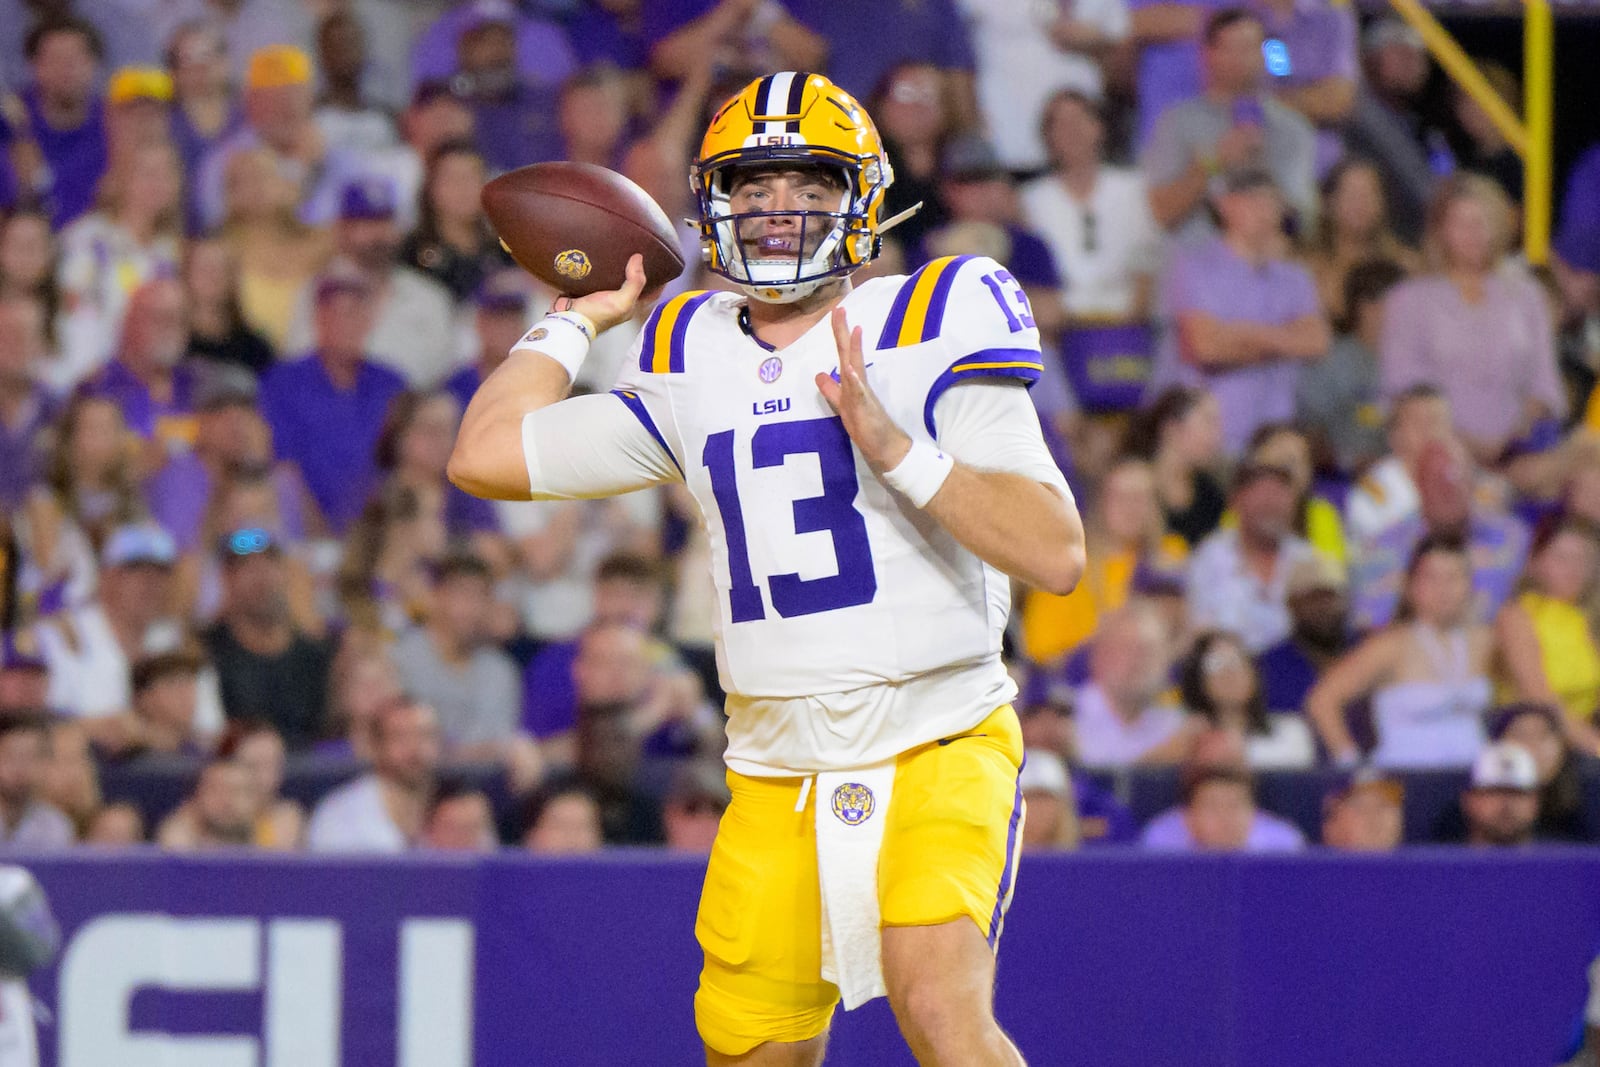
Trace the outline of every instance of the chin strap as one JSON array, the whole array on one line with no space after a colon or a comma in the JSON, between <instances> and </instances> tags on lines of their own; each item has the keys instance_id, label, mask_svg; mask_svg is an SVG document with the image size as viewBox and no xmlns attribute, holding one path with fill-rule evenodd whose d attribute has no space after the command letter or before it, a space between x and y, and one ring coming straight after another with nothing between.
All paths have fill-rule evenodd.
<instances>
[{"instance_id":1,"label":"chin strap","mask_svg":"<svg viewBox=\"0 0 1600 1067\"><path fill-rule=\"evenodd\" d=\"M924 203L920 201L914 205L893 216L879 225L878 233L880 237L918 213L924 207Z\"/></svg>"}]
</instances>

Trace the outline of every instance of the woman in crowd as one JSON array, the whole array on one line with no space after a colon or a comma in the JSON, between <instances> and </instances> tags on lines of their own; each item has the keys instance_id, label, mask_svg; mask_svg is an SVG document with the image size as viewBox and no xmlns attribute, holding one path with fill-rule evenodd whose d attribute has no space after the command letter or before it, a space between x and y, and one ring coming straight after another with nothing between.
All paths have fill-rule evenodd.
<instances>
[{"instance_id":1,"label":"woman in crowd","mask_svg":"<svg viewBox=\"0 0 1600 1067\"><path fill-rule=\"evenodd\" d=\"M881 216L884 221L921 202L922 210L895 228L892 235L904 249L918 246L923 236L950 220L938 195L941 157L946 141L954 131L955 121L945 94L944 73L936 66L923 62L910 62L897 65L889 71L866 109L873 116L895 170L893 184L885 195Z\"/></svg>"},{"instance_id":2,"label":"woman in crowd","mask_svg":"<svg viewBox=\"0 0 1600 1067\"><path fill-rule=\"evenodd\" d=\"M1182 538L1166 531L1151 466L1141 459L1125 458L1113 465L1102 480L1086 524L1089 547L1089 566L1074 592L1062 597L1031 590L1026 594L1021 615L1024 652L1035 663L1048 663L1068 654L1093 635L1100 617L1124 604L1136 571L1143 567L1171 573L1180 569L1188 550Z\"/></svg>"},{"instance_id":3,"label":"woman in crowd","mask_svg":"<svg viewBox=\"0 0 1600 1067\"><path fill-rule=\"evenodd\" d=\"M444 556L448 544L443 491L390 484L371 499L346 536L337 582L344 621L363 639L381 644L425 615L431 592L432 566Z\"/></svg>"},{"instance_id":4,"label":"woman in crowd","mask_svg":"<svg viewBox=\"0 0 1600 1067\"><path fill-rule=\"evenodd\" d=\"M305 814L300 804L281 795L286 765L286 751L282 737L271 724L260 721L241 720L230 725L218 746L218 757L237 762L246 772L256 811L254 843L256 847L272 850L291 850L300 847L303 838Z\"/></svg>"},{"instance_id":5,"label":"woman in crowd","mask_svg":"<svg viewBox=\"0 0 1600 1067\"><path fill-rule=\"evenodd\" d=\"M1518 743L1533 756L1538 775L1539 791L1539 814L1535 832L1540 839L1585 842L1595 840L1596 829L1587 819L1577 752L1565 737L1561 711L1550 703L1520 702L1499 709L1490 719L1491 740Z\"/></svg>"},{"instance_id":6,"label":"woman in crowd","mask_svg":"<svg viewBox=\"0 0 1600 1067\"><path fill-rule=\"evenodd\" d=\"M1144 411L1131 430L1127 451L1150 462L1167 529L1192 547L1217 528L1226 508L1226 495L1213 470L1220 458L1222 449L1221 416L1215 400L1205 389L1176 385L1166 390Z\"/></svg>"},{"instance_id":7,"label":"woman in crowd","mask_svg":"<svg viewBox=\"0 0 1600 1067\"><path fill-rule=\"evenodd\" d=\"M1552 704L1564 710L1562 722L1572 742L1586 752L1600 752L1600 731L1594 717L1600 709L1600 647L1590 617L1600 561L1600 528L1584 518L1568 518L1545 523L1534 539L1520 595L1502 607L1495 622L1496 641L1505 674L1504 699Z\"/></svg>"},{"instance_id":8,"label":"woman in crowd","mask_svg":"<svg viewBox=\"0 0 1600 1067\"><path fill-rule=\"evenodd\" d=\"M214 238L196 238L186 245L183 267L183 280L188 298L190 333L189 354L209 362L242 366L259 377L274 363L274 350L264 337L246 324L239 297L239 266L233 251L225 241Z\"/></svg>"},{"instance_id":9,"label":"woman in crowd","mask_svg":"<svg viewBox=\"0 0 1600 1067\"><path fill-rule=\"evenodd\" d=\"M56 281L56 244L48 215L32 210L19 210L0 220L0 299L18 297L35 301L43 314L47 339L52 357L58 355L57 319L61 304L59 287ZM47 383L58 390L65 390L72 385L58 365L60 360L52 358L42 370Z\"/></svg>"},{"instance_id":10,"label":"woman in crowd","mask_svg":"<svg viewBox=\"0 0 1600 1067\"><path fill-rule=\"evenodd\" d=\"M358 639L344 641L330 671L330 737L315 746L316 756L370 762L375 748L374 728L379 712L404 695L397 668L385 649L357 634Z\"/></svg>"},{"instance_id":11,"label":"woman in crowd","mask_svg":"<svg viewBox=\"0 0 1600 1067\"><path fill-rule=\"evenodd\" d=\"M1394 262L1411 274L1423 266L1418 252L1401 242L1390 227L1381 177L1374 163L1354 156L1334 166L1322 184L1322 208L1316 232L1306 257L1331 322L1344 322L1350 309L1345 306L1345 278L1351 268L1359 263L1380 258Z\"/></svg>"},{"instance_id":12,"label":"woman in crowd","mask_svg":"<svg viewBox=\"0 0 1600 1067\"><path fill-rule=\"evenodd\" d=\"M390 487L407 488L422 494L442 494L446 533L451 540L469 542L472 552L500 569L509 565L509 549L500 533L495 509L490 501L470 496L447 482L446 467L460 417L459 407L450 392L405 392L391 403L376 445L376 463Z\"/></svg>"},{"instance_id":13,"label":"woman in crowd","mask_svg":"<svg viewBox=\"0 0 1600 1067\"><path fill-rule=\"evenodd\" d=\"M470 299L488 274L510 263L481 207L480 194L486 176L484 160L471 141L449 141L435 150L428 160L418 206L418 225L401 246L401 260L441 282L458 302Z\"/></svg>"},{"instance_id":14,"label":"woman in crowd","mask_svg":"<svg viewBox=\"0 0 1600 1067\"><path fill-rule=\"evenodd\" d=\"M1484 743L1483 715L1492 698L1489 670L1494 651L1491 627L1473 621L1472 569L1466 546L1459 540L1430 536L1417 545L1406 572L1403 598L1394 623L1370 636L1332 666L1307 696L1306 711L1334 762L1346 766L1362 757L1345 719L1345 709L1354 702L1370 698L1377 745L1370 758L1375 765L1398 768L1469 766Z\"/></svg>"},{"instance_id":15,"label":"woman in crowd","mask_svg":"<svg viewBox=\"0 0 1600 1067\"><path fill-rule=\"evenodd\" d=\"M1416 384L1434 384L1448 397L1457 431L1480 463L1494 465L1510 445L1548 421L1565 416L1567 399L1557 366L1551 309L1542 289L1526 270L1504 262L1511 238L1511 208L1503 192L1492 180L1465 172L1443 183L1429 209L1427 249L1434 272L1402 282L1389 293L1379 349L1383 394L1391 400Z\"/></svg>"},{"instance_id":16,"label":"woman in crowd","mask_svg":"<svg viewBox=\"0 0 1600 1067\"><path fill-rule=\"evenodd\" d=\"M300 353L282 353L282 346L302 291L321 270L332 254L332 236L325 230L309 227L299 221L296 214L298 192L294 184L279 173L274 156L267 149L251 149L230 155L224 177L225 216L221 234L239 263L238 292L244 319L283 355L291 357Z\"/></svg>"},{"instance_id":17,"label":"woman in crowd","mask_svg":"<svg viewBox=\"0 0 1600 1067\"><path fill-rule=\"evenodd\" d=\"M1300 715L1268 713L1257 668L1241 642L1232 634L1212 630L1199 636L1180 667L1180 695L1189 713L1200 716L1209 726L1234 732L1243 739L1249 764L1252 770L1282 770L1311 768L1317 760L1317 749L1311 729Z\"/></svg>"},{"instance_id":18,"label":"woman in crowd","mask_svg":"<svg viewBox=\"0 0 1600 1067\"><path fill-rule=\"evenodd\" d=\"M76 380L85 380L114 355L129 299L138 288L154 277L176 275L181 255L182 223L182 175L180 158L170 144L159 143L137 146L103 178L96 209L69 225L61 234L61 254L57 272L64 308L61 333L63 371Z\"/></svg>"},{"instance_id":19,"label":"woman in crowd","mask_svg":"<svg viewBox=\"0 0 1600 1067\"><path fill-rule=\"evenodd\" d=\"M173 86L171 138L182 159L186 173L197 174L208 152L243 124L243 116L230 86L230 73L225 39L217 26L205 21L195 21L179 26L170 39L166 59ZM188 233L200 233L201 221L192 196L187 198L185 213Z\"/></svg>"}]
</instances>

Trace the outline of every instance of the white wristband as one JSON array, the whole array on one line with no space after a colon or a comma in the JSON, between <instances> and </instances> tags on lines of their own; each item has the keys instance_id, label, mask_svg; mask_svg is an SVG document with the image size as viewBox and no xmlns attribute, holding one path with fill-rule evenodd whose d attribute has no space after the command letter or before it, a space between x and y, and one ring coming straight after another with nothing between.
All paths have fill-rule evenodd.
<instances>
[{"instance_id":1,"label":"white wristband","mask_svg":"<svg viewBox=\"0 0 1600 1067\"><path fill-rule=\"evenodd\" d=\"M909 451L896 467L883 473L882 480L891 488L905 496L919 509L925 507L942 486L954 467L954 460L931 442L924 439L914 439Z\"/></svg>"},{"instance_id":2,"label":"white wristband","mask_svg":"<svg viewBox=\"0 0 1600 1067\"><path fill-rule=\"evenodd\" d=\"M551 313L534 325L511 350L512 355L519 352L538 352L555 360L567 370L570 380L575 380L595 336L594 324L586 317L574 311Z\"/></svg>"}]
</instances>

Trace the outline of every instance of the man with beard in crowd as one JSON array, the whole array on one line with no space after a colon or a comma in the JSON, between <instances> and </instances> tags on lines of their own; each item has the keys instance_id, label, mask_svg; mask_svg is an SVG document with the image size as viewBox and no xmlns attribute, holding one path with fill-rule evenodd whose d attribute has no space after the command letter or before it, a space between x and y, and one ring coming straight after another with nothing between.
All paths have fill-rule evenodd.
<instances>
[{"instance_id":1,"label":"man with beard in crowd","mask_svg":"<svg viewBox=\"0 0 1600 1067\"><path fill-rule=\"evenodd\" d=\"M1348 623L1349 606L1347 577L1338 562L1318 553L1298 561L1289 572L1285 591L1291 623L1290 635L1260 654L1257 660L1265 704L1268 711L1301 712L1307 694L1324 671L1351 647L1352 638Z\"/></svg>"},{"instance_id":2,"label":"man with beard in crowd","mask_svg":"<svg viewBox=\"0 0 1600 1067\"><path fill-rule=\"evenodd\" d=\"M308 825L307 843L314 852L402 852L422 840L428 808L434 792L441 752L438 718L430 707L402 698L381 709L376 718L373 771L328 794L316 808Z\"/></svg>"}]
</instances>

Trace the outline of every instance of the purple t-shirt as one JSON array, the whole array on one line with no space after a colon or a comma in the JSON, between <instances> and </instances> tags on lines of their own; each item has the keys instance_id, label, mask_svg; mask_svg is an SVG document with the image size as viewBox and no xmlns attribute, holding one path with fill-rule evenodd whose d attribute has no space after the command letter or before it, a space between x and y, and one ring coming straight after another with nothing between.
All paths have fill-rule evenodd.
<instances>
[{"instance_id":1,"label":"purple t-shirt","mask_svg":"<svg viewBox=\"0 0 1600 1067\"><path fill-rule=\"evenodd\" d=\"M1259 810L1255 813L1243 852L1281 852L1302 851L1306 846L1305 836L1296 826L1280 818ZM1147 824L1140 836L1140 845L1151 849L1185 851L1197 851L1198 847L1191 836L1181 808L1172 808L1158 815Z\"/></svg>"},{"instance_id":2,"label":"purple t-shirt","mask_svg":"<svg viewBox=\"0 0 1600 1067\"><path fill-rule=\"evenodd\" d=\"M1194 39L1169 41L1144 47L1140 54L1137 79L1138 95L1138 118L1137 143L1142 146L1149 136L1162 112L1171 105L1199 94L1203 90L1198 31ZM1201 9L1201 22L1217 11L1237 5L1236 0L1129 0L1130 10L1176 2Z\"/></svg>"},{"instance_id":3,"label":"purple t-shirt","mask_svg":"<svg viewBox=\"0 0 1600 1067\"><path fill-rule=\"evenodd\" d=\"M827 66L830 79L865 103L891 68L903 62L921 62L952 70L973 71L976 62L964 21L951 0L923 0L913 3L902 0L857 0L851 4L834 0L792 0L786 5L798 22L827 39L829 46ZM892 27L892 33L873 33L868 27Z\"/></svg>"},{"instance_id":4,"label":"purple t-shirt","mask_svg":"<svg viewBox=\"0 0 1600 1067\"><path fill-rule=\"evenodd\" d=\"M38 482L43 473L45 460L44 435L53 423L61 408L58 399L42 386L36 385L19 410L14 424L0 417L0 507L10 510L22 506L30 488Z\"/></svg>"},{"instance_id":5,"label":"purple t-shirt","mask_svg":"<svg viewBox=\"0 0 1600 1067\"><path fill-rule=\"evenodd\" d=\"M577 67L577 61L566 33L555 23L518 14L515 21L517 67L524 77L543 84L560 85ZM457 46L460 37L479 23L481 17L475 10L475 3L468 2L459 4L442 14L419 37L412 53L412 84L447 79L457 71ZM657 5L651 3L645 5L647 11Z\"/></svg>"},{"instance_id":6,"label":"purple t-shirt","mask_svg":"<svg viewBox=\"0 0 1600 1067\"><path fill-rule=\"evenodd\" d=\"M90 395L110 398L118 404L128 428L142 437L169 436L179 439L192 439L187 423L193 416L193 398L198 378L190 367L180 366L174 369L172 397L167 401L158 400L120 359L111 362L84 387ZM181 421L183 426L172 425Z\"/></svg>"},{"instance_id":7,"label":"purple t-shirt","mask_svg":"<svg viewBox=\"0 0 1600 1067\"><path fill-rule=\"evenodd\" d=\"M1178 249L1163 280L1162 307L1168 326L1161 344L1152 388L1159 390L1175 383L1208 388L1221 407L1225 448L1231 456L1241 452L1254 430L1263 423L1293 420L1300 363L1287 359L1277 359L1238 368L1206 370L1181 359L1175 321L1182 312L1200 311L1225 322L1253 322L1280 326L1320 311L1320 304L1314 281L1304 267L1286 260L1269 260L1257 266L1240 256L1220 236Z\"/></svg>"},{"instance_id":8,"label":"purple t-shirt","mask_svg":"<svg viewBox=\"0 0 1600 1067\"><path fill-rule=\"evenodd\" d=\"M571 730L576 726L578 697L572 671L579 647L577 640L546 644L530 661L524 673L523 728L534 737L542 739Z\"/></svg>"},{"instance_id":9,"label":"purple t-shirt","mask_svg":"<svg viewBox=\"0 0 1600 1067\"><path fill-rule=\"evenodd\" d=\"M37 87L30 86L20 93L27 111L30 128L53 177L51 196L53 228L59 230L92 207L98 185L108 165L108 150L104 126L103 101L97 97L91 104L86 119L74 129L58 130L47 124L40 106Z\"/></svg>"},{"instance_id":10,"label":"purple t-shirt","mask_svg":"<svg viewBox=\"0 0 1600 1067\"><path fill-rule=\"evenodd\" d=\"M273 432L276 455L297 464L308 488L332 528L341 534L360 513L376 481L374 450L390 402L406 389L404 381L390 369L364 362L351 389L336 388L318 357L313 355L275 366L266 374L261 387L259 406Z\"/></svg>"},{"instance_id":11,"label":"purple t-shirt","mask_svg":"<svg viewBox=\"0 0 1600 1067\"><path fill-rule=\"evenodd\" d=\"M498 99L474 101L468 105L473 113L476 145L493 172L503 172L531 164L563 158L564 150L557 119L558 88L554 85L530 84L519 85L511 94Z\"/></svg>"}]
</instances>

